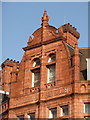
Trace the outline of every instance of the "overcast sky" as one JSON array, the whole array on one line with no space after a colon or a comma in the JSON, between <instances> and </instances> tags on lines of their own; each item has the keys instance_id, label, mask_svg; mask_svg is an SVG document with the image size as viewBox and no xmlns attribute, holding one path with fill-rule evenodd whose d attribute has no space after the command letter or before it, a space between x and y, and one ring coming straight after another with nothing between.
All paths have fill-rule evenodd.
<instances>
[{"instance_id":1,"label":"overcast sky","mask_svg":"<svg viewBox=\"0 0 90 120\"><path fill-rule=\"evenodd\" d=\"M69 23L76 27L78 32L80 33L79 46L80 47L87 47L88 45L88 2L40 2L33 2L35 3L29 2L13 2L11 3L7 2L3 2L2 5L2 51L2 61L0 61L0 63L4 61L4 60L8 58L18 60L20 61L22 57L24 52L22 49L22 48L26 46L28 41L29 36L37 29L41 26L41 22L40 18L43 16L43 12L45 9L50 17L49 24L58 28L62 25L66 23Z\"/></svg>"}]
</instances>

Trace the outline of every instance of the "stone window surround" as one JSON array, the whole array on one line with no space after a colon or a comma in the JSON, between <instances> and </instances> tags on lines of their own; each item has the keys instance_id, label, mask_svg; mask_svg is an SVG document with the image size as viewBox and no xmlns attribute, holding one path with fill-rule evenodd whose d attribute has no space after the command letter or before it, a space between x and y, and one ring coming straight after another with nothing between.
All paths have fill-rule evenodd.
<instances>
[{"instance_id":1,"label":"stone window surround","mask_svg":"<svg viewBox=\"0 0 90 120\"><path fill-rule=\"evenodd\" d=\"M17 118L17 120L19 120L23 119L24 120L24 114L20 115L18 115ZM21 118L21 116L22 116L22 117Z\"/></svg>"},{"instance_id":2,"label":"stone window surround","mask_svg":"<svg viewBox=\"0 0 90 120\"><path fill-rule=\"evenodd\" d=\"M61 112L60 116L67 116L69 113L68 114L69 110L68 111L69 107L68 105L62 105L64 106L60 106L60 112ZM64 114L63 111L66 106L67 110L68 110L66 115L62 115Z\"/></svg>"},{"instance_id":3,"label":"stone window surround","mask_svg":"<svg viewBox=\"0 0 90 120\"><path fill-rule=\"evenodd\" d=\"M49 114L49 110L55 108L57 109L57 118L66 119L70 118L69 117L69 106L70 108L69 103L65 103L67 104L63 104L59 105L60 104L56 105L52 106L52 104L50 107L46 107L48 108L48 116L50 119ZM62 115L62 110L61 112L62 107L65 107L63 106L68 106L68 114L66 115Z\"/></svg>"},{"instance_id":4,"label":"stone window surround","mask_svg":"<svg viewBox=\"0 0 90 120\"><path fill-rule=\"evenodd\" d=\"M55 70L56 68L56 53L51 52L53 53L48 54L48 60L46 66L48 71L47 74L47 83L50 83L49 78L50 77L49 74L49 66L55 65ZM55 55L55 60L51 60L51 56L54 55ZM56 73L55 72L55 74L56 74Z\"/></svg>"},{"instance_id":5,"label":"stone window surround","mask_svg":"<svg viewBox=\"0 0 90 120\"><path fill-rule=\"evenodd\" d=\"M32 66L31 70L32 74L32 87L36 87L34 85L34 71L38 70L36 69L40 70L40 64L36 65L35 64L35 60L39 59L40 61L40 57L37 57L33 59L32 62Z\"/></svg>"},{"instance_id":6,"label":"stone window surround","mask_svg":"<svg viewBox=\"0 0 90 120\"><path fill-rule=\"evenodd\" d=\"M38 66L34 67L32 70L31 68L32 76L32 87L36 87L34 85L34 71L38 69L40 70L40 66Z\"/></svg>"},{"instance_id":7,"label":"stone window surround","mask_svg":"<svg viewBox=\"0 0 90 120\"><path fill-rule=\"evenodd\" d=\"M34 113L35 114L37 112L27 112L29 113L19 114L21 115L16 115L18 119L19 120L21 119L18 117L23 116L23 120L24 119L28 118L27 119L28 120L29 117L30 118L29 115ZM25 114L26 114L26 115L25 116ZM31 120L32 119L30 119L30 120Z\"/></svg>"},{"instance_id":8,"label":"stone window surround","mask_svg":"<svg viewBox=\"0 0 90 120\"><path fill-rule=\"evenodd\" d=\"M28 113L27 116L28 120L32 120L31 118L31 114L33 114L35 117L35 112L30 112L32 113Z\"/></svg>"},{"instance_id":9,"label":"stone window surround","mask_svg":"<svg viewBox=\"0 0 90 120\"><path fill-rule=\"evenodd\" d=\"M53 111L56 110L56 117L57 115L57 107L52 107L54 108L50 108L49 111L49 118L53 118L53 114L54 116Z\"/></svg>"},{"instance_id":10,"label":"stone window surround","mask_svg":"<svg viewBox=\"0 0 90 120\"><path fill-rule=\"evenodd\" d=\"M35 66L35 59L40 59L40 56L36 56L38 57L34 57L32 60L32 65L31 69L32 75L32 87L34 87L33 82L34 84L33 80L34 82L34 72L32 72L36 69L39 69L40 67L40 65ZM54 61L50 61L52 62L47 61L46 67L48 68L49 65L53 65L56 64L56 60ZM50 56L54 54L55 55L56 55L56 51L52 51L51 53L50 51L47 55L47 60L49 60ZM47 74L47 79L48 81L48 72ZM47 82L47 83L48 83L49 82Z\"/></svg>"},{"instance_id":11,"label":"stone window surround","mask_svg":"<svg viewBox=\"0 0 90 120\"><path fill-rule=\"evenodd\" d=\"M89 104L90 106L90 102L85 102L84 105L84 113L87 113L89 112L86 112L85 107L86 104ZM90 108L89 107L89 109L90 109Z\"/></svg>"}]
</instances>

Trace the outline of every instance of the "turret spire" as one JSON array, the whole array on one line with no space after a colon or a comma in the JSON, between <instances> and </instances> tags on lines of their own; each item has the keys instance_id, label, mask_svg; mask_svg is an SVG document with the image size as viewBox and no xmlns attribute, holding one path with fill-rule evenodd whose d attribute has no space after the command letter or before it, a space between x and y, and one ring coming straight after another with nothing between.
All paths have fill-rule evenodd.
<instances>
[{"instance_id":1,"label":"turret spire","mask_svg":"<svg viewBox=\"0 0 90 120\"><path fill-rule=\"evenodd\" d=\"M42 19L41 17L42 23L41 25L43 26L47 26L48 24L48 22L50 18L47 14L47 11L45 9Z\"/></svg>"}]
</instances>

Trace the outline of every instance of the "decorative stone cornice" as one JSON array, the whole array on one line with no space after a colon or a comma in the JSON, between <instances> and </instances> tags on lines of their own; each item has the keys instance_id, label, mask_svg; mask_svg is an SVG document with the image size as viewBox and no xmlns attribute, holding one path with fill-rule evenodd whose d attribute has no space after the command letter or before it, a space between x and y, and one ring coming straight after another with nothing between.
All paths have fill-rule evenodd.
<instances>
[{"instance_id":1,"label":"decorative stone cornice","mask_svg":"<svg viewBox=\"0 0 90 120\"><path fill-rule=\"evenodd\" d=\"M60 37L57 37L53 39L51 39L47 41L40 42L40 43L29 46L23 48L24 51L35 48L39 47L43 45L49 44L54 42L62 40L67 40L62 36L58 36Z\"/></svg>"}]
</instances>

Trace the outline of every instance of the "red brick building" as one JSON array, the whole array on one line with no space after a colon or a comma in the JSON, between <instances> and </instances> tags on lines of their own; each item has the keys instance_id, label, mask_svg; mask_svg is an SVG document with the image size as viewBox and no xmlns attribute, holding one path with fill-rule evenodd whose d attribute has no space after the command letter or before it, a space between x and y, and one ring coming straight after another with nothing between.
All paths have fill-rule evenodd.
<instances>
[{"instance_id":1,"label":"red brick building","mask_svg":"<svg viewBox=\"0 0 90 120\"><path fill-rule=\"evenodd\" d=\"M46 11L44 11L44 14L42 18L41 17L42 22L41 27L35 31L32 35L33 35L33 39L30 35L29 41L28 39L27 45L23 50L25 51L21 61L20 63L9 59L5 60L2 64L2 85L3 91L10 92L9 96L6 96L6 101L2 102L2 119L7 118L16 118L20 120L24 120L22 119L27 118L29 120L33 118L59 118L63 120L68 120L74 118L83 118L86 120L90 120L90 75L89 77L90 67L89 69L90 58L89 51L90 53L90 48L78 48L78 40L80 36L80 34L75 30L77 29L73 27L69 23L61 26L58 29L52 26L48 23L50 17L48 16Z\"/></svg>"}]
</instances>

